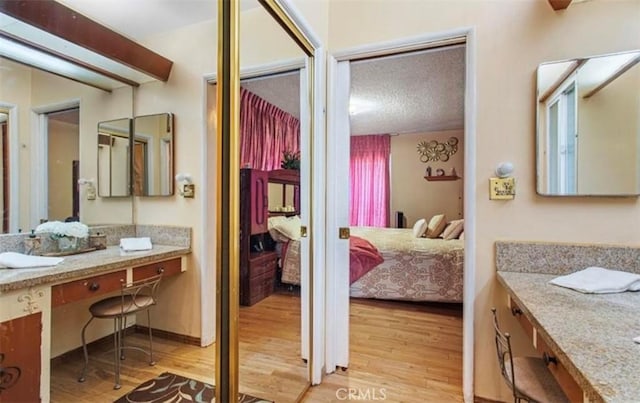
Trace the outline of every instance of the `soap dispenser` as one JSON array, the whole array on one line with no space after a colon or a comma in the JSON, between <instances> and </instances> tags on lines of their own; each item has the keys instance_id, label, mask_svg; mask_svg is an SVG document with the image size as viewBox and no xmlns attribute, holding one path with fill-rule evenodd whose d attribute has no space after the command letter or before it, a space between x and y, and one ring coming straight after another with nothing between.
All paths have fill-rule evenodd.
<instances>
[{"instance_id":1,"label":"soap dispenser","mask_svg":"<svg viewBox=\"0 0 640 403\"><path fill-rule=\"evenodd\" d=\"M26 255L40 255L41 251L41 238L35 234L35 230L31 230L31 232L24 240L24 251Z\"/></svg>"}]
</instances>

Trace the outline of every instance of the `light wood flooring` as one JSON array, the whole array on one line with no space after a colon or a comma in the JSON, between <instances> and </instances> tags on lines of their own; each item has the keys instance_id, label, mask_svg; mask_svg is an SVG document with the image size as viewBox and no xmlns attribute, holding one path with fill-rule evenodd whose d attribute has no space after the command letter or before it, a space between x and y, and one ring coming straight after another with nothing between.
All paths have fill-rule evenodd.
<instances>
[{"instance_id":1,"label":"light wood flooring","mask_svg":"<svg viewBox=\"0 0 640 403\"><path fill-rule=\"evenodd\" d=\"M322 385L312 387L302 398L302 402L341 402L350 391L353 400L399 402L462 402L462 318L460 306L436 304L416 304L352 299L351 305L351 352L349 369L326 376ZM284 403L296 401L304 390L306 369L300 358L299 298L291 295L273 295L253 306L242 308L240 318L240 392ZM154 342L156 365L152 367L147 364L143 355L135 351L129 352L122 369L122 389L113 391L113 354L109 345L99 346L90 351L90 365L86 382L78 383L76 379L82 365L81 356L72 356L51 369L51 401L64 403L77 402L112 402L141 383L163 372L168 371L210 383L214 382L215 360L215 346L201 348L155 337ZM133 334L126 339L129 344L146 345L144 334Z\"/></svg>"}]
</instances>

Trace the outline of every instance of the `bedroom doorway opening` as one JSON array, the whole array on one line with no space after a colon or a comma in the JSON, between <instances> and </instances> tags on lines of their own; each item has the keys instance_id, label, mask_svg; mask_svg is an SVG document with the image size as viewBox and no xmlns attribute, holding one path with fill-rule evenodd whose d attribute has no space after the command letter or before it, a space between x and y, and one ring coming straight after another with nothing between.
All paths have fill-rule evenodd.
<instances>
[{"instance_id":1,"label":"bedroom doorway opening","mask_svg":"<svg viewBox=\"0 0 640 403\"><path fill-rule=\"evenodd\" d=\"M471 155L467 155L469 135L472 131L467 125L470 115L466 108L469 89L467 34L443 39L417 40L410 44L385 44L374 50L373 46L335 56L329 68L330 88L329 137L335 140L329 144L329 203L339 212L328 214L329 230L347 225L351 235L349 242L328 240L328 259L337 269L328 273L328 325L327 368L370 368L372 377L378 374L380 384L389 369L397 369L391 387L386 389L387 398L394 400L418 399L423 400L461 398L469 393L473 365L463 352L469 334L463 320L473 319L463 301L473 304L465 289L472 279L467 274L464 232L469 200L465 200L465 192L474 180L473 173L467 174ZM424 395L405 395L409 388L420 390ZM349 180L336 174L340 171L350 172Z\"/></svg>"}]
</instances>

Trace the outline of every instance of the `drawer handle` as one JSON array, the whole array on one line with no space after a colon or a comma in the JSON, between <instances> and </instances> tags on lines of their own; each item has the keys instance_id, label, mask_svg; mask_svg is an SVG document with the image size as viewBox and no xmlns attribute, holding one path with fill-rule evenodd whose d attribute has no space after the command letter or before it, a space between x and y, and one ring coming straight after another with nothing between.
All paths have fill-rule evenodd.
<instances>
[{"instance_id":1,"label":"drawer handle","mask_svg":"<svg viewBox=\"0 0 640 403\"><path fill-rule=\"evenodd\" d=\"M95 291L99 290L100 286L100 284L95 282L92 282L88 287L90 291L96 292Z\"/></svg>"},{"instance_id":2,"label":"drawer handle","mask_svg":"<svg viewBox=\"0 0 640 403\"><path fill-rule=\"evenodd\" d=\"M157 272L157 274L161 274L164 273L165 270L164 267L158 267Z\"/></svg>"},{"instance_id":3,"label":"drawer handle","mask_svg":"<svg viewBox=\"0 0 640 403\"><path fill-rule=\"evenodd\" d=\"M553 363L555 365L557 365L558 364L557 359L555 356L550 355L546 352L544 352L543 355L543 360L546 366L547 364L547 366L551 363Z\"/></svg>"},{"instance_id":4,"label":"drawer handle","mask_svg":"<svg viewBox=\"0 0 640 403\"><path fill-rule=\"evenodd\" d=\"M516 307L512 307L511 310L512 315L515 316L519 316L523 314L523 313L521 309Z\"/></svg>"}]
</instances>

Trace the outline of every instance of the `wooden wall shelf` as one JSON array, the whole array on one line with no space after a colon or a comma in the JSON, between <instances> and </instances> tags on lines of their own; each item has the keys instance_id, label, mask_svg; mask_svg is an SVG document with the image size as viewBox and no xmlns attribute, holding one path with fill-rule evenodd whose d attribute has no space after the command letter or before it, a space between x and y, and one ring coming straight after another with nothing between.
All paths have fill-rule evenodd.
<instances>
[{"instance_id":1,"label":"wooden wall shelf","mask_svg":"<svg viewBox=\"0 0 640 403\"><path fill-rule=\"evenodd\" d=\"M424 176L424 178L428 181L452 181L457 180L462 178L456 175L441 175L439 176Z\"/></svg>"}]
</instances>

